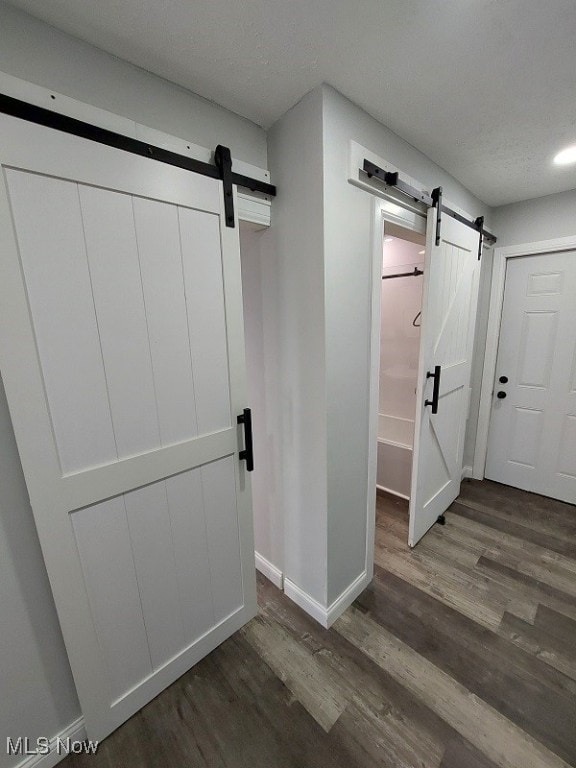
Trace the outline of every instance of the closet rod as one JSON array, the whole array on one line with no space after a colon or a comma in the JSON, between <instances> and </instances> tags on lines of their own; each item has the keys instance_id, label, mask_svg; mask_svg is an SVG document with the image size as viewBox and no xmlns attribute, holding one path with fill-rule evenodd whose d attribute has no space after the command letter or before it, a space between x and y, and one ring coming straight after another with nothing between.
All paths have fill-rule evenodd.
<instances>
[{"instance_id":1,"label":"closet rod","mask_svg":"<svg viewBox=\"0 0 576 768\"><path fill-rule=\"evenodd\" d=\"M383 275L382 280L413 276L418 276L423 274L423 270L416 268L411 272L400 273L389 275Z\"/></svg>"}]
</instances>

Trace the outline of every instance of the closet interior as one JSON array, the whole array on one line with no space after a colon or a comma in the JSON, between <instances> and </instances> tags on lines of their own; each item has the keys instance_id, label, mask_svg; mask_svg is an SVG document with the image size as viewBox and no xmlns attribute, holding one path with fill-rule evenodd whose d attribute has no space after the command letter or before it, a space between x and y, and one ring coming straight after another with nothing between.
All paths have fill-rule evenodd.
<instances>
[{"instance_id":1,"label":"closet interior","mask_svg":"<svg viewBox=\"0 0 576 768\"><path fill-rule=\"evenodd\" d=\"M381 293L380 365L379 380L377 475L377 488L409 499L410 489L416 404L416 390L419 354L425 241L424 235L386 223L383 241Z\"/></svg>"}]
</instances>

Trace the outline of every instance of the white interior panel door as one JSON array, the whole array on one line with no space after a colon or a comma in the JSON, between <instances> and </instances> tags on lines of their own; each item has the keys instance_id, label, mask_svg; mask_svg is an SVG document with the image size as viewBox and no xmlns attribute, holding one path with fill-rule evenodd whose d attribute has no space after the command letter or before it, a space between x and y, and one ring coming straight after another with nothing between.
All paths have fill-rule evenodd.
<instances>
[{"instance_id":1,"label":"white interior panel door","mask_svg":"<svg viewBox=\"0 0 576 768\"><path fill-rule=\"evenodd\" d=\"M576 502L576 252L508 259L505 289L485 474L489 479L572 503Z\"/></svg>"},{"instance_id":2,"label":"white interior panel door","mask_svg":"<svg viewBox=\"0 0 576 768\"><path fill-rule=\"evenodd\" d=\"M409 545L413 547L459 494L461 479L465 430L469 405L471 366L478 292L479 262L478 257L479 233L445 214L442 219L440 244L436 245L436 209L430 209L428 216L426 252L425 257L420 351L409 519ZM435 386L437 391L437 407L432 405Z\"/></svg>"},{"instance_id":3,"label":"white interior panel door","mask_svg":"<svg viewBox=\"0 0 576 768\"><path fill-rule=\"evenodd\" d=\"M225 227L221 182L5 116L0 118L0 364L37 527L89 736L103 738L255 614L256 607L250 484L238 454L244 443L235 417L245 408L243 325L238 230Z\"/></svg>"}]
</instances>

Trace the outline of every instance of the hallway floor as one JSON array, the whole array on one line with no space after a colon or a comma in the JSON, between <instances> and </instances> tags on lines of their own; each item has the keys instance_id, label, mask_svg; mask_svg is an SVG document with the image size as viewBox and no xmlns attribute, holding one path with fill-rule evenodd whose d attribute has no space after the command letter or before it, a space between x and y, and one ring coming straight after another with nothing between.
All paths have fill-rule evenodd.
<instances>
[{"instance_id":1,"label":"hallway floor","mask_svg":"<svg viewBox=\"0 0 576 768\"><path fill-rule=\"evenodd\" d=\"M412 552L407 547L407 502L378 495L375 578L370 586L329 631L320 627L266 580L259 577L259 615L104 741L95 757L69 757L61 764L66 768L148 768L213 768L348 768L380 766L387 768L538 768L576 765L576 507L488 482L465 481L461 495L446 514L446 526L435 526Z\"/></svg>"}]
</instances>

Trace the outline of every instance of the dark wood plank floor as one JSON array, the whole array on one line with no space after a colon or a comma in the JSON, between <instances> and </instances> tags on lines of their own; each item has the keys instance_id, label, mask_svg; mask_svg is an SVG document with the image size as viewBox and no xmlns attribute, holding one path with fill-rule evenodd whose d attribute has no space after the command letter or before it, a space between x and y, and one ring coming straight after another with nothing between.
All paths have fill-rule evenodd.
<instances>
[{"instance_id":1,"label":"dark wood plank floor","mask_svg":"<svg viewBox=\"0 0 576 768\"><path fill-rule=\"evenodd\" d=\"M365 768L376 766L399 768L553 768L576 764L576 507L487 482L468 481L447 514L445 527L435 526L412 552L407 547L407 503L392 497L378 496L375 581L330 630L324 630L264 579L259 577L259 615L102 743L96 756L66 758L64 768L187 768Z\"/></svg>"}]
</instances>

